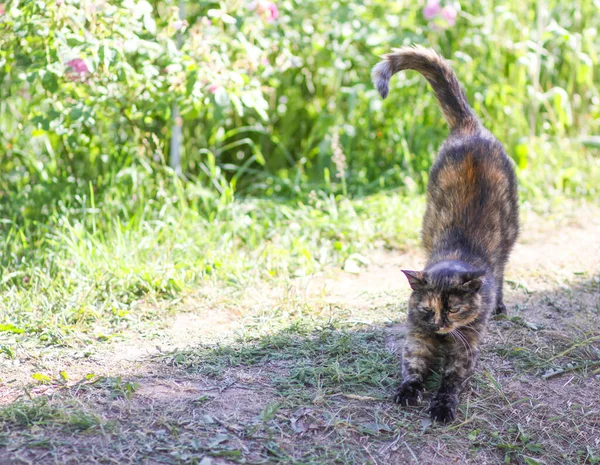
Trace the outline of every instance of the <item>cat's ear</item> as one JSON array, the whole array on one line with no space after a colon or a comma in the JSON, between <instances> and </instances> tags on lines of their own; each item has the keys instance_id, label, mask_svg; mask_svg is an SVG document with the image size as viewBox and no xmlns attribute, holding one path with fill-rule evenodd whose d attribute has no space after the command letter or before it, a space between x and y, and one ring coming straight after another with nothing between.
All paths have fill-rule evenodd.
<instances>
[{"instance_id":1,"label":"cat's ear","mask_svg":"<svg viewBox=\"0 0 600 465\"><path fill-rule=\"evenodd\" d=\"M426 273L423 271L419 271L401 270L407 278L412 289L415 290L422 288L427 285Z\"/></svg>"},{"instance_id":2,"label":"cat's ear","mask_svg":"<svg viewBox=\"0 0 600 465\"><path fill-rule=\"evenodd\" d=\"M465 290L475 292L479 291L483 284L485 280L486 270L477 270L473 271L465 272L462 276L462 283L461 287Z\"/></svg>"}]
</instances>

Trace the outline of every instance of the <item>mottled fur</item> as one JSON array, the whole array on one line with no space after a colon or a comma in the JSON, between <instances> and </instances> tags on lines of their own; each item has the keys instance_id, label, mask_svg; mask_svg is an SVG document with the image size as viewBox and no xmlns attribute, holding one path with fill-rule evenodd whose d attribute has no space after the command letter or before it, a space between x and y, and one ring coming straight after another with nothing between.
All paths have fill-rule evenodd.
<instances>
[{"instance_id":1,"label":"mottled fur","mask_svg":"<svg viewBox=\"0 0 600 465\"><path fill-rule=\"evenodd\" d=\"M413 290L409 303L408 325L409 331L403 354L403 379L395 398L396 403L413 404L421 402L425 382L435 360L442 356L444 361L441 387L431 400L430 413L435 420L446 422L454 420L460 394L473 371L481 339L491 314L505 312L502 295L504 268L518 234L518 212L516 179L511 163L502 146L481 124L474 114L453 71L444 59L431 50L416 46L396 49L373 69L373 81L383 97L387 97L390 77L399 71L409 69L419 71L432 86L451 131L441 148L429 177L427 207L423 222L422 239L429 258L424 271L404 271Z\"/></svg>"}]
</instances>

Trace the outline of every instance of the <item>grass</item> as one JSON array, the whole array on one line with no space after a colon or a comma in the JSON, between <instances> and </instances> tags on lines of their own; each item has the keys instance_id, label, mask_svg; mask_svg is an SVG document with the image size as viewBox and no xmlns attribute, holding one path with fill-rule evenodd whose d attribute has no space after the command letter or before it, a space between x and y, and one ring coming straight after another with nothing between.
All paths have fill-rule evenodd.
<instances>
[{"instance_id":1,"label":"grass","mask_svg":"<svg viewBox=\"0 0 600 465\"><path fill-rule=\"evenodd\" d=\"M240 294L259 286L273 286L335 266L342 267L356 253L365 254L377 248L400 249L416 245L428 169L446 132L431 92L421 78L395 78L391 97L382 103L369 82L369 71L378 54L403 41L427 43L451 58L477 114L503 141L516 166L524 209L542 209L574 198L597 199L600 168L597 143L598 95L592 64L597 61L594 30L597 20L590 6L564 6L554 1L540 2L550 13L533 26L534 5L512 1L509 6L490 3L466 5L455 28L437 32L424 21L419 7L379 1L372 9L355 4L327 5L325 17L319 2L280 6L282 19L275 28L253 31L299 59L298 67L274 71L273 78L262 84L269 96L268 121L258 121L252 112L235 117L212 102L204 104L193 119L185 119L184 177L179 178L161 162L170 124L151 112L146 116L155 122L140 126L129 117L114 123L114 109L94 94L103 83L101 75L89 76L98 86L59 82L57 94L66 101L85 101L95 125L88 129L80 119L63 121L66 130L82 135L65 141L51 130L41 131L35 124L47 102L34 109L23 93L46 99L45 93L9 73L20 71L17 65L1 77L9 82L5 104L0 109L0 143L7 155L0 190L0 356L4 359L17 359L33 347L59 347L91 353L88 349L104 342L157 331L199 289L203 296ZM331 32L332 18L361 31L346 40L346 26ZM331 160L334 151L347 161L347 169L339 171ZM51 21L41 9L26 13L41 24ZM302 46L288 50L299 30L313 30L313 34L300 34ZM114 83L124 96L131 95L131 81ZM167 20L156 12L159 31ZM332 42L331 50L314 45ZM253 13L239 21L252 23ZM25 20L21 34L30 34Z\"/></svg>"},{"instance_id":2,"label":"grass","mask_svg":"<svg viewBox=\"0 0 600 465\"><path fill-rule=\"evenodd\" d=\"M455 27L436 31L422 16L421 6L382 1L367 7L359 3L323 4L318 0L280 6L281 20L269 27L231 1L222 5L239 18L239 28L221 30L223 53L233 53L234 37L251 36L282 54L265 61L298 63L274 68L258 80L268 102L265 121L250 110L240 116L202 95L201 102L181 97L191 114L184 115L184 175L181 179L163 164L171 123L155 109L170 107L174 89L142 84L155 81L154 75L110 81L126 106L115 111L115 100L98 96L112 70L92 74L86 83L52 81L54 102L38 79L55 74L60 37L48 43L48 55L29 53L18 45L22 35L40 41L32 31L51 26L56 5L22 10L25 19L6 38L8 64L1 77L7 83L0 112L0 150L6 154L0 185L0 322L23 332L0 331L1 352L11 357L18 340L49 346L82 347L151 326L178 307L181 299L198 288L248 289L258 282L275 283L310 274L331 265L342 266L352 254L380 247L401 248L416 243L428 170L446 131L432 94L422 78L410 75L394 78L392 95L383 103L370 84L369 71L379 54L402 42L419 42L435 47L452 60L476 112L506 146L518 172L521 197L527 209L572 198L597 199L600 170L596 133L598 129L597 48L597 20L592 4L564 5L555 1L465 4ZM111 21L85 33L91 51L107 37L123 34ZM118 52L114 58L126 69L153 72L155 61ZM159 7L154 13L158 35L170 23ZM189 50L190 70L205 68L202 58ZM346 170L337 169L331 158L334 151L346 160ZM196 5L189 13L192 22L208 12ZM149 92L151 109L143 110L139 96ZM236 66L240 83L254 77ZM152 35L142 37L162 48L166 44ZM54 108L58 102L71 116L65 119ZM59 120L67 140L49 122ZM114 19L132 21L124 9ZM41 131L40 117L48 127Z\"/></svg>"},{"instance_id":3,"label":"grass","mask_svg":"<svg viewBox=\"0 0 600 465\"><path fill-rule=\"evenodd\" d=\"M295 324L273 334L251 337L247 334L236 341L155 356L141 374L126 380L117 377L90 380L49 397L36 397L16 402L0 411L0 424L10 448L34 455L41 449L53 455L69 451L70 441L63 445L65 435L86 433L90 438L74 456L84 460L93 444L105 444L98 448L99 458L119 460L123 463L141 463L150 458L161 463L210 463L208 459L250 464L271 463L291 464L350 463L424 463L452 458L463 463L594 464L600 461L593 431L598 427L589 392L577 402L563 403L564 392L545 391L548 381L538 360L566 360L595 352L595 339L574 340L566 349L551 346L554 337L515 318L492 322L492 329L502 333L488 341L479 369L460 407L459 421L449 427L432 424L422 407L403 409L389 403L389 396L399 376L398 358L389 344L403 337L396 325L349 325L342 320L310 327ZM508 353L493 349L509 332L512 346L538 352L533 371ZM585 393L593 374L580 371L570 385L575 396ZM167 397L157 395L168 386ZM37 430L33 438L25 432ZM566 383L562 380L553 390Z\"/></svg>"},{"instance_id":4,"label":"grass","mask_svg":"<svg viewBox=\"0 0 600 465\"><path fill-rule=\"evenodd\" d=\"M5 267L1 285L0 308L0 342L3 354L12 358L16 342L48 346L81 347L124 335L138 329L146 331L181 307L182 299L199 289L238 293L259 285L275 285L334 266L342 266L356 254L380 248L399 250L416 245L424 201L421 196L407 197L398 194L388 193L355 200L318 198L309 204L283 205L265 200L236 201L226 206L211 221L186 206L170 210L166 218L150 220L151 212L142 211L127 224L115 219L100 232L88 229L90 217L83 222L67 223L45 236L37 246L23 241L21 251L25 258L15 265L14 272ZM549 208L548 202L524 203L524 210L563 211L571 204L558 196ZM14 256L14 239L21 234L16 228L6 239L3 256Z\"/></svg>"},{"instance_id":5,"label":"grass","mask_svg":"<svg viewBox=\"0 0 600 465\"><path fill-rule=\"evenodd\" d=\"M404 319L405 294L370 292L365 280L366 308L349 298L338 304L327 301L328 288L324 285L321 298L311 300L294 290L308 273L325 272L324 277L354 258L362 275L387 263L373 262L377 250L389 250L383 261L415 247L423 199L388 194L364 199L288 207L260 201L234 202L225 213L231 221L211 225L194 215L200 226L191 227L189 221L132 224L113 237L67 226L52 236L61 251L53 256L54 265L24 286L8 280L4 302L13 302L2 330L2 389L14 400L24 387L31 395L7 404L0 412L0 442L7 457L59 457L70 452L75 463L98 451L102 460L136 464L155 456L165 463L199 463L206 458L242 463L428 463L443 458L478 464L482 457L490 463L598 463L596 404L590 397L597 383L598 365L597 269L578 268L570 281L559 283L548 269L536 278L525 273L516 276L507 290L517 300L509 318L492 322L494 335L482 357L482 365L462 403L458 423L445 428L430 423L423 409L399 409L388 401L399 375L396 341L403 339L396 323ZM164 332L176 315L198 312L194 305L205 306L215 313L238 307L241 324L206 343L170 352L160 351L125 375L117 368L121 362L109 361L108 373L80 379L124 344L138 344L148 351L169 341ZM586 224L575 202L559 198L551 206L523 204L523 215L535 221L550 211L557 225ZM561 317L553 319L530 318L530 309ZM557 287L551 292L536 290L535 279ZM370 267L362 266L357 252L371 259ZM343 291L354 294L360 278ZM111 248L119 252L111 260L107 256ZM176 288L163 285L171 280L179 282ZM524 244L537 245L525 235ZM252 293L264 294L253 302ZM176 248L182 238L186 247ZM188 274L194 266L201 271Z\"/></svg>"},{"instance_id":6,"label":"grass","mask_svg":"<svg viewBox=\"0 0 600 465\"><path fill-rule=\"evenodd\" d=\"M83 225L68 224L49 238L42 256L20 265L19 270L4 276L0 310L0 320L5 325L0 333L4 340L34 340L45 345L83 346L147 324L176 305L180 298L200 286L220 286L240 291L261 282L274 283L316 272L327 266L343 264L353 253L383 246L395 248L416 242L419 213L422 209L422 199L404 199L398 196L382 195L362 200L337 202L327 198L315 201L314 205L281 206L267 201L246 201L233 203L210 222L188 209L169 220L151 221L133 218L128 226L115 221L110 232L101 234L86 230ZM7 249L14 246L7 240Z\"/></svg>"},{"instance_id":7,"label":"grass","mask_svg":"<svg viewBox=\"0 0 600 465\"><path fill-rule=\"evenodd\" d=\"M344 464L371 460L368 454L360 450L358 437L365 437L381 461L384 448L388 454L391 443L398 449L398 437L405 440L405 460L412 460L415 449L423 458L422 448L437 443L442 455L449 453L466 461L475 461L482 454L494 463L599 463L598 445L588 444L581 436L593 439L592 429L583 434L585 428L596 428L593 411L588 411L584 426L577 419L579 409L590 408L575 404L565 407L548 403L529 387L507 388L509 380L519 379L525 386L538 385L538 389L544 390L543 384L553 377L547 375L549 367L576 364L579 388L585 390L582 381L594 377L594 372L578 368L598 365L597 334L588 338L578 332L563 333L559 342L554 332L541 330L539 325L517 317L500 318L492 325L504 334L487 344L493 349L484 358L482 370L476 374L470 398L461 406L462 419L448 428L432 425L420 409L421 423L410 418L411 413L389 407L389 397L399 377L397 357L388 348L389 338L398 338L394 326L346 329L343 322L308 333L295 326L257 340L242 340L233 345L195 348L191 351L180 351L163 358L170 364L212 378L215 385L228 384L236 372L258 372L258 376L250 379L249 386L269 383L278 409L270 428L285 436L281 431L307 432L308 427L296 417L326 425L330 436L326 455L313 448L297 462L286 456L281 463L322 463L326 460L338 460ZM555 434L555 426L564 423L566 417L570 429ZM552 416L546 409L557 408L562 414ZM499 371L492 366L508 364L511 368ZM203 400L210 410L210 401L217 396ZM568 369L553 375L571 374Z\"/></svg>"},{"instance_id":8,"label":"grass","mask_svg":"<svg viewBox=\"0 0 600 465\"><path fill-rule=\"evenodd\" d=\"M502 357L511 359L518 371L527 371L541 374L544 379L550 378L575 371L581 371L589 375L600 373L597 368L600 364L600 351L595 345L600 338L595 327L589 328L575 327L570 329L568 336L555 332L542 336L518 331L518 327L524 327L522 318L514 317L507 320L510 331L510 335L507 339L510 343L498 345L494 350ZM545 331L536 325L529 323L530 327L524 326L532 331Z\"/></svg>"},{"instance_id":9,"label":"grass","mask_svg":"<svg viewBox=\"0 0 600 465\"><path fill-rule=\"evenodd\" d=\"M48 426L52 428L62 429L68 432L82 432L94 429L102 429L105 425L99 416L89 408L82 409L77 403L67 401L50 399L46 397L37 397L26 400L20 400L0 410L0 423L9 428L24 428Z\"/></svg>"},{"instance_id":10,"label":"grass","mask_svg":"<svg viewBox=\"0 0 600 465\"><path fill-rule=\"evenodd\" d=\"M275 381L276 388L287 395L298 395L308 388L318 388L322 396L343 393L360 394L361 390L377 388L383 393L388 390L398 377L397 360L385 347L385 334L381 331L375 331L360 333L344 330L331 326L308 336L296 326L279 333L263 337L255 341L246 341L237 346L222 346L214 348L196 348L188 352L180 352L169 356L170 364L209 376L222 376L227 369L269 365L285 367L286 376Z\"/></svg>"},{"instance_id":11,"label":"grass","mask_svg":"<svg viewBox=\"0 0 600 465\"><path fill-rule=\"evenodd\" d=\"M0 457L59 458L68 453L82 464L95 453L99 460L138 463L158 457L164 463L210 463L206 459L243 463L428 463L445 459L468 463L599 463L598 445L594 441L597 404L588 397L597 384L598 350L597 303L578 299L597 293L597 269L587 268L566 283L571 289L542 294L531 289L532 275L517 275L508 290L519 296L510 319L492 323L503 336L491 343L470 391L464 399L458 423L446 428L430 424L424 409L399 409L388 401L399 373L397 355L390 347L390 339L401 339L395 325L404 318L405 294L368 295L366 309L349 300L340 305L326 302L327 287L323 285L323 301L306 299L297 289L298 283L343 268L351 260L362 274L381 264L372 261L382 249L393 257L416 247L424 197L391 192L355 199L318 194L309 201L292 203L247 199L227 201L209 214L187 205L185 196L166 206L162 218L148 206L127 221L91 213L44 232L34 244L16 226L4 242L4 257L21 257L11 273L4 272L0 305L0 358L2 390L12 399L0 413ZM113 353L138 345L148 352L158 345L173 345L166 331L176 316L199 311L200 318L235 310L239 324L209 339L218 341L153 356L127 374L121 373ZM558 194L541 200L526 192L522 204L523 218L554 217L560 227L589 222L579 211L581 203ZM528 307L560 314L560 328L527 317ZM85 372L93 373L104 360L108 367L99 381L90 380L75 388ZM13 401L24 387L33 397ZM543 282L557 282L546 269ZM343 291L353 295L361 280ZM46 398L47 387L59 390ZM74 377L66 383L62 371ZM524 237L524 245L538 242ZM371 268L361 263L371 258Z\"/></svg>"}]
</instances>

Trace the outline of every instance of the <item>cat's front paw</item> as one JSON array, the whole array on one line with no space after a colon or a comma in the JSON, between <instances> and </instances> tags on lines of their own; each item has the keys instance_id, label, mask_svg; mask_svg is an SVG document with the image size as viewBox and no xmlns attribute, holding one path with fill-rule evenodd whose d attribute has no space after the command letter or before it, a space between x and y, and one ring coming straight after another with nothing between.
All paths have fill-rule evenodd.
<instances>
[{"instance_id":1,"label":"cat's front paw","mask_svg":"<svg viewBox=\"0 0 600 465\"><path fill-rule=\"evenodd\" d=\"M411 383L403 383L399 388L396 393L394 397L394 402L401 405L408 406L413 406L418 405L422 402L423 396L423 390L421 384Z\"/></svg>"},{"instance_id":2,"label":"cat's front paw","mask_svg":"<svg viewBox=\"0 0 600 465\"><path fill-rule=\"evenodd\" d=\"M445 423L450 423L454 421L456 417L456 406L444 403L438 402L434 402L431 406L429 410L430 415L432 419L438 422Z\"/></svg>"}]
</instances>

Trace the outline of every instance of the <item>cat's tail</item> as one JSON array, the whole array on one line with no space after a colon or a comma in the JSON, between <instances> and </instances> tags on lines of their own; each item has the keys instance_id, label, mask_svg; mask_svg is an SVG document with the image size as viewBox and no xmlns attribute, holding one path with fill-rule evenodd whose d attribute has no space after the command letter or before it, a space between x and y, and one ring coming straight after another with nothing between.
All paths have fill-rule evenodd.
<instances>
[{"instance_id":1,"label":"cat's tail","mask_svg":"<svg viewBox=\"0 0 600 465\"><path fill-rule=\"evenodd\" d=\"M383 60L372 69L372 78L376 87L383 98L387 97L389 90L389 81L394 74L402 70L416 70L425 77L432 87L442 110L443 115L451 130L464 130L468 132L476 132L480 126L479 122L470 106L454 72L447 62L433 50L416 45L395 49L390 53L382 56Z\"/></svg>"}]
</instances>

